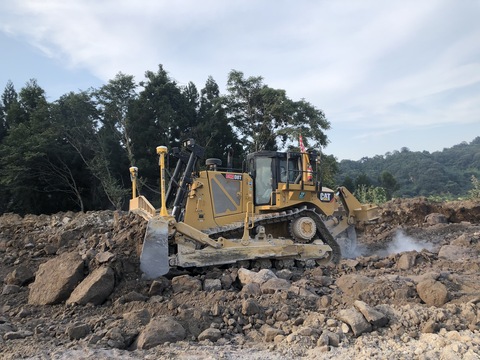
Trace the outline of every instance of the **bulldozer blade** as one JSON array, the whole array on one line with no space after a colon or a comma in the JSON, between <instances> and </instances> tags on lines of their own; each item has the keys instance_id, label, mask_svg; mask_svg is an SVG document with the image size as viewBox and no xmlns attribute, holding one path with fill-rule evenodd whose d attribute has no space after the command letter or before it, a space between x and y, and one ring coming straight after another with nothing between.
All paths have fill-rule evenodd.
<instances>
[{"instance_id":1,"label":"bulldozer blade","mask_svg":"<svg viewBox=\"0 0 480 360\"><path fill-rule=\"evenodd\" d=\"M144 278L149 279L154 279L160 276L167 274L169 270L168 243L168 231L169 227L166 219L159 217L149 219L147 226L140 259L140 268L144 274Z\"/></svg>"}]
</instances>

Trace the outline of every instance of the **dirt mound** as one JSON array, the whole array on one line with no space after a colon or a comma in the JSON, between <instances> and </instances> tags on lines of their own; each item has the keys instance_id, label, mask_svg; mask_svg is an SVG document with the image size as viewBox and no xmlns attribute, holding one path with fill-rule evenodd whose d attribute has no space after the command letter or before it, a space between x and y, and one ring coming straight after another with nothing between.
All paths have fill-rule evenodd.
<instances>
[{"instance_id":1,"label":"dirt mound","mask_svg":"<svg viewBox=\"0 0 480 360\"><path fill-rule=\"evenodd\" d=\"M128 359L179 358L267 359L294 358L330 359L349 356L361 359L395 357L413 358L478 359L480 355L480 201L440 203L418 198L391 201L383 206L380 221L360 228L358 257L342 260L338 266L317 267L310 263L297 263L290 269L261 268L266 263L258 263L251 269L235 267L199 269L195 272L175 271L153 281L143 280L139 268L139 249L146 225L144 220L132 214L106 211L19 217L13 213L0 216L0 279L4 280L0 300L0 343L2 358L69 359L93 357L101 359L116 357Z\"/></svg>"}]
</instances>

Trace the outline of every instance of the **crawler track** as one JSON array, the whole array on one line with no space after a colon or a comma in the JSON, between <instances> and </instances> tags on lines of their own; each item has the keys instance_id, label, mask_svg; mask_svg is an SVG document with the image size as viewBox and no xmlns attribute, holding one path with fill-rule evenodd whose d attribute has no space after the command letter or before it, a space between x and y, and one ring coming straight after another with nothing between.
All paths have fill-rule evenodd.
<instances>
[{"instance_id":1,"label":"crawler track","mask_svg":"<svg viewBox=\"0 0 480 360\"><path fill-rule=\"evenodd\" d=\"M253 219L253 227L270 225L274 224L289 223L298 218L307 216L311 218L315 221L317 228L317 234L320 239L331 247L333 250L332 254L328 257L328 261L338 264L342 256L340 247L326 227L321 218L321 216L312 209L308 209L305 205L305 207L289 209L281 212L270 213L257 215ZM204 231L207 234L214 238L220 237L231 238L238 238L242 236L244 227L244 222L236 222L226 226L211 228Z\"/></svg>"}]
</instances>

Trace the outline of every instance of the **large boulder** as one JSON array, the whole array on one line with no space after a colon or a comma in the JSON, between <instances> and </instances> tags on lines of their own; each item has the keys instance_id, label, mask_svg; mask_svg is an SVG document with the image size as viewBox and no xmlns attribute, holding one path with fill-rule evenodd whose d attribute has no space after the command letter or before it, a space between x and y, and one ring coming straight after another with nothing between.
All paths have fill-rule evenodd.
<instances>
[{"instance_id":1,"label":"large boulder","mask_svg":"<svg viewBox=\"0 0 480 360\"><path fill-rule=\"evenodd\" d=\"M40 265L36 275L35 280L30 286L30 290L28 299L28 303L32 305L48 305L61 303L68 298L76 286L84 277L84 263L78 252L65 253Z\"/></svg>"},{"instance_id":2,"label":"large boulder","mask_svg":"<svg viewBox=\"0 0 480 360\"><path fill-rule=\"evenodd\" d=\"M439 213L430 213L432 214L428 214L425 218L425 222L429 225L446 224L448 221L447 217L443 214Z\"/></svg>"},{"instance_id":3,"label":"large boulder","mask_svg":"<svg viewBox=\"0 0 480 360\"><path fill-rule=\"evenodd\" d=\"M170 317L153 318L150 322L137 338L136 345L138 349L150 349L166 342L171 342L171 343L184 340L186 336L186 331L182 325Z\"/></svg>"},{"instance_id":4,"label":"large boulder","mask_svg":"<svg viewBox=\"0 0 480 360\"><path fill-rule=\"evenodd\" d=\"M469 248L463 246L453 245L445 245L440 248L438 255L440 259L441 258L451 261L463 261L477 255Z\"/></svg>"},{"instance_id":5,"label":"large boulder","mask_svg":"<svg viewBox=\"0 0 480 360\"><path fill-rule=\"evenodd\" d=\"M96 269L90 274L77 286L68 299L66 303L71 304L75 303L81 305L85 305L89 303L96 305L100 305L105 301L114 289L115 281L114 271L110 267L106 266L107 267L101 267Z\"/></svg>"},{"instance_id":6,"label":"large boulder","mask_svg":"<svg viewBox=\"0 0 480 360\"><path fill-rule=\"evenodd\" d=\"M271 279L278 278L271 270L267 269L263 269L258 272L255 272L241 267L238 271L238 278L243 286L252 283L256 283L261 285Z\"/></svg>"},{"instance_id":7,"label":"large boulder","mask_svg":"<svg viewBox=\"0 0 480 360\"><path fill-rule=\"evenodd\" d=\"M252 299L247 299L242 302L242 314L249 316L259 314L263 313L261 307L256 300Z\"/></svg>"},{"instance_id":8,"label":"large boulder","mask_svg":"<svg viewBox=\"0 0 480 360\"><path fill-rule=\"evenodd\" d=\"M68 326L66 330L66 334L68 335L71 340L77 340L85 337L91 333L91 329L90 325L85 323L78 322Z\"/></svg>"},{"instance_id":9,"label":"large boulder","mask_svg":"<svg viewBox=\"0 0 480 360\"><path fill-rule=\"evenodd\" d=\"M418 283L416 288L419 296L428 306L440 307L446 303L449 299L449 294L447 289L445 285L440 282L433 279L427 279Z\"/></svg>"},{"instance_id":10,"label":"large boulder","mask_svg":"<svg viewBox=\"0 0 480 360\"><path fill-rule=\"evenodd\" d=\"M171 284L172 282L172 288L175 293L182 292L201 291L202 289L202 284L201 280L196 278L189 275L182 275L173 278Z\"/></svg>"},{"instance_id":11,"label":"large boulder","mask_svg":"<svg viewBox=\"0 0 480 360\"><path fill-rule=\"evenodd\" d=\"M415 266L418 253L416 251L412 251L410 252L406 252L401 255L397 262L396 267L400 270L408 270Z\"/></svg>"},{"instance_id":12,"label":"large boulder","mask_svg":"<svg viewBox=\"0 0 480 360\"><path fill-rule=\"evenodd\" d=\"M265 324L260 328L260 332L264 335L264 340L267 342L272 342L277 335L283 335L285 334L283 330L276 328L266 324Z\"/></svg>"},{"instance_id":13,"label":"large boulder","mask_svg":"<svg viewBox=\"0 0 480 360\"><path fill-rule=\"evenodd\" d=\"M278 278L272 278L264 282L261 286L261 290L263 294L272 294L278 291L286 291L291 287L291 283L287 280Z\"/></svg>"},{"instance_id":14,"label":"large boulder","mask_svg":"<svg viewBox=\"0 0 480 360\"><path fill-rule=\"evenodd\" d=\"M370 306L364 302L358 300L354 302L354 306L374 328L382 327L388 324L389 320L386 315Z\"/></svg>"},{"instance_id":15,"label":"large boulder","mask_svg":"<svg viewBox=\"0 0 480 360\"><path fill-rule=\"evenodd\" d=\"M359 336L363 333L372 331L372 326L359 311L354 308L349 308L351 309L340 310L337 315L338 319L349 325L353 332L354 336Z\"/></svg>"},{"instance_id":16,"label":"large boulder","mask_svg":"<svg viewBox=\"0 0 480 360\"><path fill-rule=\"evenodd\" d=\"M28 267L21 265L20 265L12 272L8 274L7 275L4 281L6 284L10 285L14 285L23 286L28 283L32 281L34 278L34 273Z\"/></svg>"},{"instance_id":17,"label":"large boulder","mask_svg":"<svg viewBox=\"0 0 480 360\"><path fill-rule=\"evenodd\" d=\"M368 277L360 275L354 274L348 274L342 276L336 281L336 285L341 289L343 293L356 299L359 299L362 292L369 288L369 286L373 284L374 280Z\"/></svg>"},{"instance_id":18,"label":"large boulder","mask_svg":"<svg viewBox=\"0 0 480 360\"><path fill-rule=\"evenodd\" d=\"M222 336L222 334L220 330L215 328L208 328L203 331L203 332L199 334L198 339L198 341L208 340L214 342L215 342L221 338Z\"/></svg>"}]
</instances>

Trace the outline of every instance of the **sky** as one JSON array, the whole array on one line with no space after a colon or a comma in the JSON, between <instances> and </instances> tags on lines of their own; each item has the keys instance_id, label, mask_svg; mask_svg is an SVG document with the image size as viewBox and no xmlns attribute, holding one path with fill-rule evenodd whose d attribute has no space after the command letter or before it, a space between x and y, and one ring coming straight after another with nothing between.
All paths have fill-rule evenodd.
<instances>
[{"instance_id":1,"label":"sky","mask_svg":"<svg viewBox=\"0 0 480 360\"><path fill-rule=\"evenodd\" d=\"M210 75L218 83L221 93L226 94L227 74L233 69L243 72L245 77L260 76L268 87L285 90L288 97L295 101L304 99L325 113L332 127L325 132L330 142L322 151L338 158L356 160L407 148L413 151L439 151L465 141L470 142L480 134L480 3L476 0L294 0L47 0L0 0L0 93L10 79L18 91L31 79L36 79L51 102L69 92L101 87L120 72L134 76L137 83L143 80L146 71L157 71L160 64L180 86L192 82L201 90Z\"/></svg>"}]
</instances>

